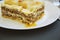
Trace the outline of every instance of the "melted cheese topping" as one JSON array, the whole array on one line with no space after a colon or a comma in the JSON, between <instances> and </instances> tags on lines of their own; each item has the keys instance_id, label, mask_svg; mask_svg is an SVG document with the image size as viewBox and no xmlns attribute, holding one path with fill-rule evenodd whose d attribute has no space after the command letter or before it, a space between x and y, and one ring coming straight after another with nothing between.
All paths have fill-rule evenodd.
<instances>
[{"instance_id":1,"label":"melted cheese topping","mask_svg":"<svg viewBox=\"0 0 60 40\"><path fill-rule=\"evenodd\" d=\"M33 13L38 9L42 8L43 4L44 6L43 2L39 2L34 0L33 1L31 0L27 0L29 1L25 0L20 2L17 0L5 0L5 2L4 6L5 6L12 9L18 9L16 10L21 11L27 15L27 14L32 13Z\"/></svg>"},{"instance_id":2,"label":"melted cheese topping","mask_svg":"<svg viewBox=\"0 0 60 40\"><path fill-rule=\"evenodd\" d=\"M16 10L21 11L23 9L22 6L13 5L3 4L1 5L11 9L18 9Z\"/></svg>"},{"instance_id":3,"label":"melted cheese topping","mask_svg":"<svg viewBox=\"0 0 60 40\"><path fill-rule=\"evenodd\" d=\"M18 6L22 6L24 8L28 9L32 7L34 8L34 7L37 7L38 8L41 7L44 3L43 2L35 1L35 0L23 0L20 2L20 0L5 0L5 4L9 4L9 5L16 5L17 4ZM39 6L38 6L39 5ZM34 6L34 7L33 6Z\"/></svg>"},{"instance_id":4,"label":"melted cheese topping","mask_svg":"<svg viewBox=\"0 0 60 40\"><path fill-rule=\"evenodd\" d=\"M32 13L28 10L26 9L23 9L22 12L27 15L28 14Z\"/></svg>"},{"instance_id":5,"label":"melted cheese topping","mask_svg":"<svg viewBox=\"0 0 60 40\"><path fill-rule=\"evenodd\" d=\"M6 4L13 5L17 5L18 1L19 0L4 0L5 5Z\"/></svg>"}]
</instances>

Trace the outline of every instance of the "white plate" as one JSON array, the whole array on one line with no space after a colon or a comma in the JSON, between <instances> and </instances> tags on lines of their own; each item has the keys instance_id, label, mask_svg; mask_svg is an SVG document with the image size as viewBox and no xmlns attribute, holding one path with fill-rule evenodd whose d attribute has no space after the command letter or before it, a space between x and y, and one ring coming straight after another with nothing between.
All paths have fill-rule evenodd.
<instances>
[{"instance_id":1,"label":"white plate","mask_svg":"<svg viewBox=\"0 0 60 40\"><path fill-rule=\"evenodd\" d=\"M1 12L0 15L0 27L11 29L24 30L31 29L40 28L48 25L56 21L58 18L60 14L58 13L60 13L58 8L56 7L51 3L47 1L45 1L45 16L43 18L36 22L37 24L38 25L33 27L27 28L23 25L25 24L19 23L19 22L8 19L4 18L1 17ZM1 10L0 9L0 11L1 11Z\"/></svg>"}]
</instances>

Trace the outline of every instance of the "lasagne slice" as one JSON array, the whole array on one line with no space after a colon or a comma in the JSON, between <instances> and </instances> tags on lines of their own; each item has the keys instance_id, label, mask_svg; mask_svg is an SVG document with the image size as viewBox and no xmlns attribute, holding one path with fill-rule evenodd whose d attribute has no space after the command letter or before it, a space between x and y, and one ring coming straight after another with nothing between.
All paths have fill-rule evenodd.
<instances>
[{"instance_id":1,"label":"lasagne slice","mask_svg":"<svg viewBox=\"0 0 60 40\"><path fill-rule=\"evenodd\" d=\"M33 1L27 1L25 0L14 2L12 0L8 1L10 2L6 1L5 2L1 7L2 12L2 16L7 18L21 21L23 23L29 24L30 25L34 23L41 18L44 14L44 3L43 2Z\"/></svg>"}]
</instances>

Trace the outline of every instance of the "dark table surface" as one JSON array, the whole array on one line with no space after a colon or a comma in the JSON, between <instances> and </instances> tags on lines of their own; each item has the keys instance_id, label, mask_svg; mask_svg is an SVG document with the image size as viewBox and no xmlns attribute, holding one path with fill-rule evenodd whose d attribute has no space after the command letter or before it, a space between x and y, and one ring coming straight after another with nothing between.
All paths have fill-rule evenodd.
<instances>
[{"instance_id":1,"label":"dark table surface","mask_svg":"<svg viewBox=\"0 0 60 40\"><path fill-rule=\"evenodd\" d=\"M0 28L0 40L59 40L60 36L60 21L58 20L52 24L42 28L30 30L25 30L27 31L23 30L13 30L2 28Z\"/></svg>"}]
</instances>

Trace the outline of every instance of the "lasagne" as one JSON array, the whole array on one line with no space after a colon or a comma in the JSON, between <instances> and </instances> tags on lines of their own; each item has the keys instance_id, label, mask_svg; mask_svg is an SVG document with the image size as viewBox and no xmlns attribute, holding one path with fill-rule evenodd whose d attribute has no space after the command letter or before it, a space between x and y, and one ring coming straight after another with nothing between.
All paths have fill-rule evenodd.
<instances>
[{"instance_id":1,"label":"lasagne","mask_svg":"<svg viewBox=\"0 0 60 40\"><path fill-rule=\"evenodd\" d=\"M42 17L43 17L44 13L44 3L42 2L37 1L33 0L5 0L4 3L5 4L2 4L1 8L2 12L2 16L6 18L17 20L18 20L23 23L26 24L32 25L34 23Z\"/></svg>"}]
</instances>

